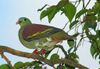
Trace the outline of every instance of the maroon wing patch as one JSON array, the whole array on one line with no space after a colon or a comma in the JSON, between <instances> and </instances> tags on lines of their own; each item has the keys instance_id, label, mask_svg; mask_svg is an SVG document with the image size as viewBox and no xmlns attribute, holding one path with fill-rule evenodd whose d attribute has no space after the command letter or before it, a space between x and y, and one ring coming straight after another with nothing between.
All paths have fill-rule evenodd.
<instances>
[{"instance_id":1,"label":"maroon wing patch","mask_svg":"<svg viewBox=\"0 0 100 69\"><path fill-rule=\"evenodd\" d=\"M22 35L24 39L27 39L27 37L32 35L38 32L40 32L44 31L50 27L48 26L37 24L32 24L27 26L26 26L23 31Z\"/></svg>"}]
</instances>

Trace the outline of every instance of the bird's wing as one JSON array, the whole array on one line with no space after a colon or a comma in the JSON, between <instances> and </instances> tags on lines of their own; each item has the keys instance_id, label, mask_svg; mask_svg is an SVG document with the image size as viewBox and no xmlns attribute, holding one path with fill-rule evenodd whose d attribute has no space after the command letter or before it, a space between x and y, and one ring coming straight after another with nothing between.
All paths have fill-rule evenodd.
<instances>
[{"instance_id":1,"label":"bird's wing","mask_svg":"<svg viewBox=\"0 0 100 69\"><path fill-rule=\"evenodd\" d=\"M27 41L38 40L38 39L48 37L58 32L63 31L61 29L49 26L37 24L33 24L26 26L23 31L22 35L25 40Z\"/></svg>"}]
</instances>

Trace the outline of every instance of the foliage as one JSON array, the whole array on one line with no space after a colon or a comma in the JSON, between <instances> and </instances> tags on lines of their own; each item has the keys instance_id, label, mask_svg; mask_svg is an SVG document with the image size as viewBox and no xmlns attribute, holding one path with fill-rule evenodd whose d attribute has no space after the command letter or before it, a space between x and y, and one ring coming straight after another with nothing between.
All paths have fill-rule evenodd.
<instances>
[{"instance_id":1,"label":"foliage","mask_svg":"<svg viewBox=\"0 0 100 69\"><path fill-rule=\"evenodd\" d=\"M1 66L0 64L0 69L10 69L10 66L7 64L2 64Z\"/></svg>"},{"instance_id":2,"label":"foliage","mask_svg":"<svg viewBox=\"0 0 100 69\"><path fill-rule=\"evenodd\" d=\"M57 54L53 54L52 56L51 54L50 60L54 60L54 61L59 59L59 55Z\"/></svg>"},{"instance_id":3,"label":"foliage","mask_svg":"<svg viewBox=\"0 0 100 69\"><path fill-rule=\"evenodd\" d=\"M78 44L74 43L77 41L75 40L67 40L67 42L70 48L69 47L68 53L70 54L75 52L79 46L79 45L86 37L88 40L90 44L91 42L90 52L93 57L93 58L97 58L97 56L100 60L100 30L99 26L100 18L100 0L97 0L93 6L91 6L93 7L88 9L87 7L89 4L91 0L89 0L86 4L84 1L80 0L74 3L73 3L68 0L62 0L60 1L59 1L57 5L55 5L45 8L47 9L42 9L41 12L40 19L42 19L47 16L49 16L48 19L49 22L51 22L54 17L59 11L59 14L61 10L61 15L63 14L67 17L69 21L66 23L69 23L69 29L71 30L76 29L79 29L80 25L82 29L82 31L81 38ZM78 11L75 9L78 9L78 5L79 6L82 1L83 3L83 7L79 10ZM90 32L93 30L95 32ZM52 9L51 13L50 10L50 9ZM76 32L77 34L78 30Z\"/></svg>"},{"instance_id":4,"label":"foliage","mask_svg":"<svg viewBox=\"0 0 100 69\"><path fill-rule=\"evenodd\" d=\"M33 69L31 68L38 69L42 69L41 62L37 61L27 62L24 63L19 61L20 62L16 62L14 65L14 69ZM0 64L0 69L11 69L9 65L10 64L2 64L1 66Z\"/></svg>"},{"instance_id":5,"label":"foliage","mask_svg":"<svg viewBox=\"0 0 100 69\"><path fill-rule=\"evenodd\" d=\"M56 5L54 5L49 7L45 10L42 11L40 16L40 20L41 19L47 16L48 17L48 21L51 22L51 21L57 13L57 12L62 11L63 14L64 12L65 16L67 16L70 22L72 21L73 17L74 17L76 12L76 8L72 3L65 1L67 0L62 0Z\"/></svg>"}]
</instances>

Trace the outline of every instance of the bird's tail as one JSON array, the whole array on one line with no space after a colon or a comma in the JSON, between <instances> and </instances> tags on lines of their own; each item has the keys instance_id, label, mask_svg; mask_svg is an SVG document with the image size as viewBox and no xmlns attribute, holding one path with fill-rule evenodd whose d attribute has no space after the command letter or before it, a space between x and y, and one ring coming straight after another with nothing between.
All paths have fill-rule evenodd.
<instances>
[{"instance_id":1,"label":"bird's tail","mask_svg":"<svg viewBox=\"0 0 100 69\"><path fill-rule=\"evenodd\" d=\"M66 32L65 40L76 39L76 37L80 34L78 33L77 33L73 35L68 35Z\"/></svg>"}]
</instances>

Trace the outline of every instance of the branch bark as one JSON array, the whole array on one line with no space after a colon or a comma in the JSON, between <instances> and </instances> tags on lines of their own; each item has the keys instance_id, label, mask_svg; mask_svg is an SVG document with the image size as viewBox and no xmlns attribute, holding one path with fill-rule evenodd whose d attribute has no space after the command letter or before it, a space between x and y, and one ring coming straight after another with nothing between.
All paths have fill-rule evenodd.
<instances>
[{"instance_id":1,"label":"branch bark","mask_svg":"<svg viewBox=\"0 0 100 69\"><path fill-rule=\"evenodd\" d=\"M69 65L70 66L75 67L81 69L90 69L80 64L76 63L69 59L59 59L55 61L53 60L54 61L41 57L43 56L32 54L34 53L29 53L16 50L6 46L0 45L0 50L1 48L3 52L7 52L14 55L18 55L17 56L29 58L36 59L45 63L53 67L55 63L56 64L60 64L60 63Z\"/></svg>"}]
</instances>

